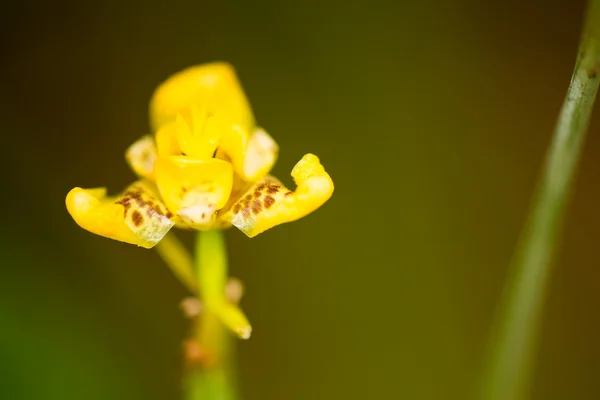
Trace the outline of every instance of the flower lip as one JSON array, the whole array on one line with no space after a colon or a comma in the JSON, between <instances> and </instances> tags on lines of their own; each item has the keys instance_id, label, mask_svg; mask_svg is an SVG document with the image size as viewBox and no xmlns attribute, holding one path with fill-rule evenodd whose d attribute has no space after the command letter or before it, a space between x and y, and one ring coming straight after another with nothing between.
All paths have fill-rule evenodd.
<instances>
[{"instance_id":1,"label":"flower lip","mask_svg":"<svg viewBox=\"0 0 600 400\"><path fill-rule=\"evenodd\" d=\"M215 207L203 201L200 201L188 207L183 207L179 209L178 214L184 221L184 222L193 227L197 227L200 229L203 227L210 227L210 226L216 217L215 212Z\"/></svg>"},{"instance_id":2,"label":"flower lip","mask_svg":"<svg viewBox=\"0 0 600 400\"><path fill-rule=\"evenodd\" d=\"M168 157L159 157L155 163L156 182L163 199L169 210L179 216L192 228L205 229L209 227L216 217L215 213L226 204L232 191L233 179L233 172L231 164L225 161L217 159L200 160L184 156L170 156Z\"/></svg>"}]
</instances>

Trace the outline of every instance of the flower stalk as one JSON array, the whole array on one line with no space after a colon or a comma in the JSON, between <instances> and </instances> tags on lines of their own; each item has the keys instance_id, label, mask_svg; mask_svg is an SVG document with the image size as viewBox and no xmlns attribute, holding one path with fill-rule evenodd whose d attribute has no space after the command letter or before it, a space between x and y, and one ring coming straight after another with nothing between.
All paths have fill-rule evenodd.
<instances>
[{"instance_id":1,"label":"flower stalk","mask_svg":"<svg viewBox=\"0 0 600 400\"><path fill-rule=\"evenodd\" d=\"M250 333L250 326L240 310L230 302L226 295L227 269L227 257L224 239L221 231L213 230L198 233L196 247L196 269L201 300L203 307L194 324L192 338L187 341L185 346L187 370L184 379L184 389L187 400L208 400L212 399L227 400L233 400L237 398L237 386L235 381L234 360L233 354L234 348L233 336L226 325L234 326L248 338ZM233 313L239 319L228 317L229 313Z\"/></svg>"}]
</instances>

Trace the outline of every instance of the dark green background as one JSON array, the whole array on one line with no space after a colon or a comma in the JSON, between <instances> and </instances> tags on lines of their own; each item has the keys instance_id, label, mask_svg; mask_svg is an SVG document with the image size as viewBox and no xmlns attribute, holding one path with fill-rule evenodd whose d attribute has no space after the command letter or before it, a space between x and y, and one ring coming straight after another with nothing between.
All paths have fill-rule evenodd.
<instances>
[{"instance_id":1,"label":"dark green background","mask_svg":"<svg viewBox=\"0 0 600 400\"><path fill-rule=\"evenodd\" d=\"M78 228L64 209L64 197L72 186L106 186L115 193L134 178L122 158L125 148L148 130L147 102L156 84L181 68L215 59L234 63L260 122L282 147L275 174L291 185L290 168L307 152L317 153L337 184L334 196L320 211L296 223L281 226L251 240L234 229L227 233L232 273L245 281L247 292L242 304L254 326L253 338L238 345L242 390L245 400L348 399L471 399L484 357L485 343L507 268L574 64L584 2L567 0L503 1L329 1L82 2L68 1L8 4L1 14L0 98L2 195L0 205L0 398L11 400L158 400L179 398L180 344L188 328L176 305L187 293L153 252L94 236ZM600 113L596 113L584 154L559 259L550 282L534 385L535 399L600 399L598 309L600 305L599 230Z\"/></svg>"}]
</instances>

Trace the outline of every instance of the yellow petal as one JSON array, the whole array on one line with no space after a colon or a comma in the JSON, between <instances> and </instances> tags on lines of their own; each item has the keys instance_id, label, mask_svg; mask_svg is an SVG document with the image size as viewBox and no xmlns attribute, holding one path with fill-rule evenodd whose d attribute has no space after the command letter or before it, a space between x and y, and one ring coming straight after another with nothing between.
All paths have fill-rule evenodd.
<instances>
[{"instance_id":1,"label":"yellow petal","mask_svg":"<svg viewBox=\"0 0 600 400\"><path fill-rule=\"evenodd\" d=\"M182 155L182 151L178 139L178 131L181 127L181 122L176 120L169 123L165 124L157 131L155 136L157 153L158 157L164 157L176 155Z\"/></svg>"},{"instance_id":2,"label":"yellow petal","mask_svg":"<svg viewBox=\"0 0 600 400\"><path fill-rule=\"evenodd\" d=\"M152 180L154 179L153 168L157 156L156 152L156 148L154 140L151 136L147 135L138 140L126 150L126 160L134 172L141 177Z\"/></svg>"},{"instance_id":3,"label":"yellow petal","mask_svg":"<svg viewBox=\"0 0 600 400\"><path fill-rule=\"evenodd\" d=\"M295 192L288 191L276 178L269 176L253 185L227 212L223 214L222 219L229 221L248 236L253 237L276 225L293 221L305 216L318 208L331 197L334 187L332 180L320 163L318 157L308 153L296 165L291 172L297 187Z\"/></svg>"},{"instance_id":4,"label":"yellow petal","mask_svg":"<svg viewBox=\"0 0 600 400\"><path fill-rule=\"evenodd\" d=\"M212 157L217 147L222 129L222 119L210 114L205 106L200 109L192 105L190 108L189 125L182 114L176 116L176 136L181 152L188 156L200 159L208 159Z\"/></svg>"},{"instance_id":5,"label":"yellow petal","mask_svg":"<svg viewBox=\"0 0 600 400\"><path fill-rule=\"evenodd\" d=\"M219 143L219 148L223 150L230 158L235 170L244 180L253 182L265 176L271 169L275 163L278 153L278 148L277 144L265 130L261 128L257 128L249 138L247 134L240 125L232 125L227 130L224 126Z\"/></svg>"},{"instance_id":6,"label":"yellow petal","mask_svg":"<svg viewBox=\"0 0 600 400\"><path fill-rule=\"evenodd\" d=\"M230 163L218 159L200 160L184 156L158 157L155 166L156 183L167 207L187 224L196 229L208 229L214 221L216 211L220 209L226 204L232 190L233 176L233 171Z\"/></svg>"},{"instance_id":7,"label":"yellow petal","mask_svg":"<svg viewBox=\"0 0 600 400\"><path fill-rule=\"evenodd\" d=\"M198 109L192 105L189 115L178 114L173 121L163 124L156 134L156 144L158 156L183 155L198 159L208 159L212 158L217 148L224 124L222 119L217 116L209 115L206 108Z\"/></svg>"},{"instance_id":8,"label":"yellow petal","mask_svg":"<svg viewBox=\"0 0 600 400\"><path fill-rule=\"evenodd\" d=\"M68 211L79 226L91 232L108 238L141 246L150 249L162 239L174 224L171 218L171 214L159 200L155 189L151 183L144 181L138 181L127 188L120 196L106 197L106 188L89 189L75 188L67 194L66 203Z\"/></svg>"},{"instance_id":9,"label":"yellow petal","mask_svg":"<svg viewBox=\"0 0 600 400\"><path fill-rule=\"evenodd\" d=\"M151 124L155 131L165 123L174 119L178 113L184 114L188 112L190 105L206 106L211 114L219 114L236 123L246 128L253 126L254 122L252 111L237 77L234 69L231 65L221 62L215 62L188 68L173 75L158 87L153 96L150 104Z\"/></svg>"},{"instance_id":10,"label":"yellow petal","mask_svg":"<svg viewBox=\"0 0 600 400\"><path fill-rule=\"evenodd\" d=\"M225 325L237 334L240 339L250 339L252 328L245 314L237 305L226 302L221 302L208 307L209 311L214 313L221 321Z\"/></svg>"}]
</instances>

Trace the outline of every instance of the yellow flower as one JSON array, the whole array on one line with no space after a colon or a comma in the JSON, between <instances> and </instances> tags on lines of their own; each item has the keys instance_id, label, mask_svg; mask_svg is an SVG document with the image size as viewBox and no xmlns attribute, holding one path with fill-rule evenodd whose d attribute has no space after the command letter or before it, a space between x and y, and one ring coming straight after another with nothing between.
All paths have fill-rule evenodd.
<instances>
[{"instance_id":1,"label":"yellow flower","mask_svg":"<svg viewBox=\"0 0 600 400\"><path fill-rule=\"evenodd\" d=\"M126 158L132 170L141 178L115 197L107 197L105 188L87 189L73 188L66 197L67 209L73 218L82 228L99 235L148 248L157 244L173 226L200 230L219 229L234 225L248 236L253 237L276 225L296 220L314 211L329 199L333 191L333 182L315 155L307 154L293 167L292 176L297 186L295 191L288 190L275 178L268 175L277 158L278 146L267 132L255 124L253 113L232 67L225 63L212 63L190 68L174 75L158 87L153 96L150 107L151 123L155 132L154 136L144 136L127 149Z\"/></svg>"}]
</instances>

